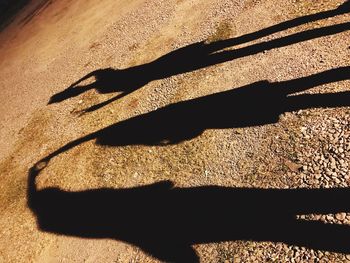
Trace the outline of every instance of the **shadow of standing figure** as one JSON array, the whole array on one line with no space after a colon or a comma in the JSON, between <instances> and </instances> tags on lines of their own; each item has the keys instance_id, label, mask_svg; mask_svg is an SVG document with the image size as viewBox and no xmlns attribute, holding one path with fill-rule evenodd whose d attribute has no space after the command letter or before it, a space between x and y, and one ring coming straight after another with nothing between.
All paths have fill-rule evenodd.
<instances>
[{"instance_id":1,"label":"shadow of standing figure","mask_svg":"<svg viewBox=\"0 0 350 263\"><path fill-rule=\"evenodd\" d=\"M90 112L98 109L135 91L152 81L161 79L222 63L235 59L256 54L264 51L282 47L309 40L342 32L350 29L350 22L308 30L265 42L261 42L256 44L231 50L226 49L236 45L252 41L277 32L306 23L349 12L350 8L349 0L336 9L298 18L275 25L253 33L230 39L209 43L203 41L191 44L173 51L151 62L144 64L124 69L118 69L108 68L95 70L74 83L66 89L54 95L50 99L49 104L60 102L69 98L77 96L91 89L95 89L102 94L107 93L120 92L119 94L106 101L86 109L82 112ZM80 86L78 84L92 77L96 80L91 84Z\"/></svg>"},{"instance_id":2,"label":"shadow of standing figure","mask_svg":"<svg viewBox=\"0 0 350 263\"><path fill-rule=\"evenodd\" d=\"M36 218L39 229L43 231L63 235L87 238L108 238L122 241L139 247L144 251L160 260L168 262L199 262L198 256L191 245L239 240L283 242L289 245L303 246L308 248L343 253L350 253L350 225L327 224L319 221L297 220L296 215L350 212L350 188L326 189L265 189L210 186L183 188L175 187L169 180L139 187L122 189L104 188L73 192L52 188L36 189L35 177L41 172L34 167L29 171L28 184L28 205Z\"/></svg>"},{"instance_id":3,"label":"shadow of standing figure","mask_svg":"<svg viewBox=\"0 0 350 263\"><path fill-rule=\"evenodd\" d=\"M350 90L336 93L306 94L293 95L293 93L302 92L317 86L350 79L350 67L340 67L309 76L296 79L272 83L267 81L260 81L242 87L168 105L162 108L119 122L70 142L47 156L42 161L47 162L53 157L82 143L96 139L96 144L110 146L143 145L167 145L176 144L186 140L190 140L198 136L207 129L220 129L249 127L270 124L278 122L280 114L303 109L314 108L327 108L350 106Z\"/></svg>"}]
</instances>

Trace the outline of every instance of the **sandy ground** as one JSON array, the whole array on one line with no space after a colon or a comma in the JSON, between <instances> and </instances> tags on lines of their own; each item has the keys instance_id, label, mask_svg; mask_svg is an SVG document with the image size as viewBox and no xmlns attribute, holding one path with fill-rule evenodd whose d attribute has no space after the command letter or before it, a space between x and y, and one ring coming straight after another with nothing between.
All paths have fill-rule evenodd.
<instances>
[{"instance_id":1,"label":"sandy ground","mask_svg":"<svg viewBox=\"0 0 350 263\"><path fill-rule=\"evenodd\" d=\"M291 80L349 65L350 59L349 44L350 34L348 30L332 34L326 29L322 36L245 56L182 74L168 76L152 81L130 94L98 110L81 115L77 112L113 97L114 93L101 94L93 89L58 103L48 105L51 96L62 91L89 72L109 67L122 69L150 62L178 48L200 41L212 42L236 37L260 30L294 18L336 8L345 1L311 1L205 0L151 0L51 1L36 0L31 2L0 35L0 146L0 262L159 262L157 258L146 253L139 247L110 239L86 239L68 235L47 233L38 229L35 216L27 205L27 185L28 169L38 161L71 141L132 117L153 111L174 103L233 89L264 80L275 82ZM348 108L339 109L294 111L282 116L279 122L243 128L206 127L202 133L188 140L166 146L132 145L110 147L96 144L94 140L84 142L52 158L37 180L40 188L55 187L69 191L80 191L105 187L117 189L151 184L169 179L178 187L193 187L209 185L255 188L294 188L303 187L296 175L286 168L286 161L293 160L294 154L302 149L303 144L292 136L308 123L322 121L323 114L335 115L346 112ZM267 242L260 243L244 240L194 245L194 249L202 262L233 262L291 261L298 257L291 246ZM237 49L305 31L349 22L350 14L342 14L273 33L229 49ZM349 80L330 83L314 89L314 93L348 91ZM344 254L321 252L325 261L347 261ZM323 261L318 253L317 260L309 262ZM207 119L213 119L209 110ZM116 210L119 204L111 204ZM178 128L183 124L178 119ZM301 258L298 262L307 262Z\"/></svg>"}]
</instances>

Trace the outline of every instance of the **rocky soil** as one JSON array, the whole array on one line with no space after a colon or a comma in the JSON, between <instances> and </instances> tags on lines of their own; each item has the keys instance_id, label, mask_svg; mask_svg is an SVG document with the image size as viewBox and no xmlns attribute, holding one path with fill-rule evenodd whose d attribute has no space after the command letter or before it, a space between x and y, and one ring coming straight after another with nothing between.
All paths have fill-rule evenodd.
<instances>
[{"instance_id":1,"label":"rocky soil","mask_svg":"<svg viewBox=\"0 0 350 263\"><path fill-rule=\"evenodd\" d=\"M50 97L62 91L89 72L109 67L123 69L150 62L174 50L199 41L208 43L241 36L299 17L334 9L343 4L344 0L288 0L284 1L234 0L160 0L42 1L36 0L22 10L11 24L0 33L0 146L0 262L160 262L157 258L144 252L141 248L119 241L104 239L88 239L44 232L38 229L35 215L27 206L27 171L38 161L71 141L127 119L157 110L168 105L242 87L260 81L281 83L342 67L348 67L350 62L349 29L331 35L328 27L349 22L349 13L341 13L311 22L306 22L294 27L290 26L226 49L235 50L251 45L268 42L301 32L325 27L323 36L302 40L192 71L152 81L130 94L98 110L81 115L82 110L112 98L114 93L101 94L93 89L59 103L47 105ZM37 182L40 188L55 187L68 191L79 191L106 187L115 189L142 186L166 180L172 181L176 187L195 187L213 185L237 188L291 189L346 188L350 186L350 107L309 107L281 113L278 121L255 126L213 128L205 127L203 133L188 140L169 145L133 145L110 147L97 144L95 140L82 143L54 157L41 172ZM197 244L193 246L201 262L350 262L350 255L278 243L240 240L205 244ZM341 213L296 215L299 220L323 222L329 224L350 225L350 210ZM299 94L349 93L349 75L341 80L319 85ZM227 112L227 118L235 116L235 112ZM213 118L208 110L208 119Z\"/></svg>"}]
</instances>

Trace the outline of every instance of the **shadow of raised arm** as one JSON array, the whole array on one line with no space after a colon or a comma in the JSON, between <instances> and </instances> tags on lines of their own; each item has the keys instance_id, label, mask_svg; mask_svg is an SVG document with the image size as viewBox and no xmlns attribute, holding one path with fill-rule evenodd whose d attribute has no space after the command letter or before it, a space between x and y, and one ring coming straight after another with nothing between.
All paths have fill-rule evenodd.
<instances>
[{"instance_id":1,"label":"shadow of raised arm","mask_svg":"<svg viewBox=\"0 0 350 263\"><path fill-rule=\"evenodd\" d=\"M56 94L51 97L48 104L51 104L60 102L65 100L79 95L91 89L95 88L98 81L98 80L102 78L103 72L109 72L114 69L108 68L106 69L101 69L93 71L89 73L83 77L61 92L60 92ZM92 77L96 78L94 83L93 83L81 86L76 86L80 83Z\"/></svg>"},{"instance_id":2,"label":"shadow of raised arm","mask_svg":"<svg viewBox=\"0 0 350 263\"><path fill-rule=\"evenodd\" d=\"M96 144L112 146L141 145L164 145L175 144L195 138L207 129L216 129L239 128L270 124L278 122L279 115L283 113L302 109L350 106L350 91L334 93L302 95L293 95L293 93L304 91L320 85L346 80L350 80L350 67L340 67L297 79L272 83L265 81L261 81L248 85L230 90L169 105L159 109L111 125L68 143L45 158L48 161L55 156L90 140L96 140Z\"/></svg>"},{"instance_id":3,"label":"shadow of raised arm","mask_svg":"<svg viewBox=\"0 0 350 263\"><path fill-rule=\"evenodd\" d=\"M108 238L122 241L137 246L158 259L169 262L199 262L199 258L191 245L207 243L240 240L283 242L289 245L303 246L308 248L335 252L350 253L350 226L327 224L317 221L296 220L296 216L302 214L326 214L344 212L350 212L350 192L349 188L331 189L296 189L290 190L270 189L236 188L212 186L182 188L174 187L171 182L166 181L140 187L121 189L104 188L73 192L65 191L58 188L45 188L37 191L34 181L29 183L28 204L37 219L39 230L57 234L87 238Z\"/></svg>"},{"instance_id":4,"label":"shadow of raised arm","mask_svg":"<svg viewBox=\"0 0 350 263\"><path fill-rule=\"evenodd\" d=\"M104 93L121 92L121 94L98 105L89 108L84 112L89 112L100 108L142 87L152 81L162 79L222 63L242 57L254 55L264 51L279 48L313 39L340 33L350 29L350 22L318 28L296 33L268 41L254 44L244 47L232 50L224 50L236 45L255 40L271 34L307 23L346 13L350 10L349 0L336 9L322 12L293 19L258 31L234 38L211 43L199 42L180 48L166 54L151 62L144 64L124 69L113 69L111 68L96 70L88 74L84 77L65 90L52 96L49 103L59 102L69 98L77 96L86 91L93 89L100 93ZM97 79L94 83L84 86L76 86L79 82L93 76Z\"/></svg>"}]
</instances>

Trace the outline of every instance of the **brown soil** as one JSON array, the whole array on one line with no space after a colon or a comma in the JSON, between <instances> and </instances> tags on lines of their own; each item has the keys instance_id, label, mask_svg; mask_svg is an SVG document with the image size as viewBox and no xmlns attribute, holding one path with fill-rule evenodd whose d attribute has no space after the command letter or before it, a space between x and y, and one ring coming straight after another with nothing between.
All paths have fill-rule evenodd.
<instances>
[{"instance_id":1,"label":"brown soil","mask_svg":"<svg viewBox=\"0 0 350 263\"><path fill-rule=\"evenodd\" d=\"M181 47L200 41L209 43L248 34L294 18L337 8L344 0L328 1L290 0L286 1L230 0L152 0L148 1L136 0L75 0L34 0L19 13L11 24L0 33L0 114L1 118L0 129L0 262L159 262L157 258L126 242L107 239L91 239L41 231L36 221L36 216L27 206L27 184L28 170L38 161L71 141L127 119L179 102L237 88L259 81L281 82L308 76L332 69L350 66L349 31L331 34L231 60L189 72L152 81L134 92L95 111L80 115L80 111L112 98L115 94L101 94L92 89L80 95L55 104L48 104L50 97L62 91L91 71L104 68L125 68L146 63ZM96 144L95 139L82 143L52 158L46 168L42 170L37 181L39 188L56 187L68 191L79 191L102 188L129 188L170 180L178 187L193 187L210 185L251 188L302 188L300 179L295 175L303 164L297 161L297 154L303 147L299 137L300 128L313 121L321 119L324 113L335 116L350 109L346 107L336 109L310 109L283 114L278 122L253 127L209 129L191 139L168 145L130 145L119 147L110 147ZM201 262L232 262L233 258L242 258L242 262L283 261L278 255L284 255L286 263L294 257L292 246L269 242L259 243L243 240L204 244L195 244L194 248ZM342 14L278 32L229 48L231 50L305 31L349 22L350 14ZM313 89L310 93L339 92L349 90L349 80L330 83ZM338 261L346 259L344 254L327 252L326 259Z\"/></svg>"}]
</instances>

